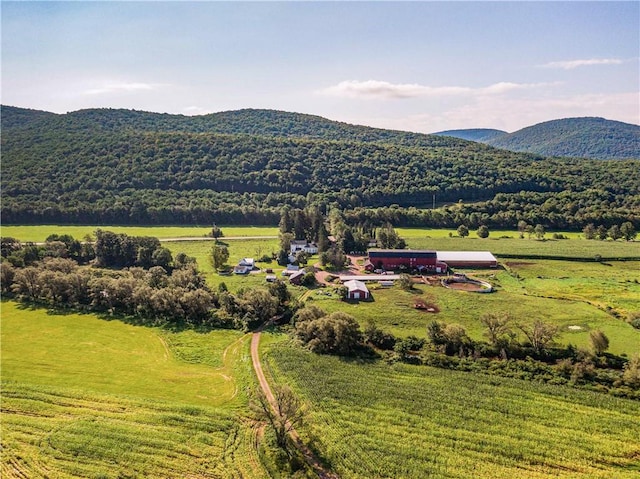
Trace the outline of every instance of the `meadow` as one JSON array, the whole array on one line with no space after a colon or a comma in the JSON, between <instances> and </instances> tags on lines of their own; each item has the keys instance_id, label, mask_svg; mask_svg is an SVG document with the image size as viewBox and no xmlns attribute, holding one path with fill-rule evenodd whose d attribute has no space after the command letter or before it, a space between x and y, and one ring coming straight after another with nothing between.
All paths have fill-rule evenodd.
<instances>
[{"instance_id":1,"label":"meadow","mask_svg":"<svg viewBox=\"0 0 640 479\"><path fill-rule=\"evenodd\" d=\"M417 249L429 249L445 251L450 250L491 251L497 258L502 255L531 256L550 256L568 258L582 258L591 260L598 256L605 258L640 258L640 241L629 242L620 240L616 241L609 240L605 241L587 240L569 235L570 239L557 240L548 238L543 240L520 238L517 233L509 232L492 232L489 238L483 239L471 236L466 238L442 236L430 230L400 230L404 235L410 248Z\"/></svg>"},{"instance_id":2,"label":"meadow","mask_svg":"<svg viewBox=\"0 0 640 479\"><path fill-rule=\"evenodd\" d=\"M318 356L284 341L272 344L265 355L274 382L290 384L308 403L311 413L302 433L312 446L342 478L459 478L480 477L485 479L502 478L636 478L640 472L640 403L569 388L418 366L342 360L336 357Z\"/></svg>"},{"instance_id":3,"label":"meadow","mask_svg":"<svg viewBox=\"0 0 640 479\"><path fill-rule=\"evenodd\" d=\"M211 232L211 226L120 226L116 225L104 226L50 225L3 225L1 229L1 236L16 238L24 242L44 242L47 237L52 234L68 234L82 241L86 235L92 236L96 229L126 234L130 236L150 236L162 239L173 238L204 237ZM246 226L221 226L224 235L228 237L278 236L278 227Z\"/></svg>"},{"instance_id":4,"label":"meadow","mask_svg":"<svg viewBox=\"0 0 640 479\"><path fill-rule=\"evenodd\" d=\"M255 449L257 427L248 417L246 387L254 382L248 352L249 336L236 331L225 330L203 333L134 326L114 319L108 321L89 314L58 314L41 309L31 309L5 300L2 304L2 477L83 477L100 478L133 477L266 477Z\"/></svg>"}]
</instances>

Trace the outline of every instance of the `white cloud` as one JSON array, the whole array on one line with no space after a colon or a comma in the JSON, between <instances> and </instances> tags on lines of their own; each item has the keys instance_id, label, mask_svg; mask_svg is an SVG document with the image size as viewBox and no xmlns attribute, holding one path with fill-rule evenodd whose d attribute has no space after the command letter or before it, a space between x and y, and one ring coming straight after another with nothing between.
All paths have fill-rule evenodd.
<instances>
[{"instance_id":1,"label":"white cloud","mask_svg":"<svg viewBox=\"0 0 640 479\"><path fill-rule=\"evenodd\" d=\"M332 96L355 98L385 98L398 99L422 97L483 95L498 95L517 90L533 88L550 85L547 83L523 84L522 83L502 82L479 88L452 86L433 87L419 84L394 84L386 81L370 80L364 81L348 80L318 91L317 93Z\"/></svg>"},{"instance_id":2,"label":"white cloud","mask_svg":"<svg viewBox=\"0 0 640 479\"><path fill-rule=\"evenodd\" d=\"M189 106L182 109L182 113L189 116L204 115L209 114L214 112L212 110L197 106Z\"/></svg>"},{"instance_id":3,"label":"white cloud","mask_svg":"<svg viewBox=\"0 0 640 479\"><path fill-rule=\"evenodd\" d=\"M640 99L640 92L627 92L629 93L571 95L551 98L510 98L503 96L479 96L468 102L440 111L431 110L426 112L393 117L389 116L347 117L333 119L356 124L364 124L376 127L428 133L453 129L476 128L497 128L512 132L538 123L555 119L574 117L597 116L640 125L640 117L637 106Z\"/></svg>"},{"instance_id":4,"label":"white cloud","mask_svg":"<svg viewBox=\"0 0 640 479\"><path fill-rule=\"evenodd\" d=\"M545 68L557 68L562 69L569 70L585 66L606 65L619 65L625 63L625 60L614 58L603 58L599 59L582 59L550 62L541 66Z\"/></svg>"},{"instance_id":5,"label":"white cloud","mask_svg":"<svg viewBox=\"0 0 640 479\"><path fill-rule=\"evenodd\" d=\"M114 93L129 93L145 91L153 91L167 85L156 83L130 82L108 82L97 88L94 88L83 91L83 95L100 95Z\"/></svg>"}]
</instances>

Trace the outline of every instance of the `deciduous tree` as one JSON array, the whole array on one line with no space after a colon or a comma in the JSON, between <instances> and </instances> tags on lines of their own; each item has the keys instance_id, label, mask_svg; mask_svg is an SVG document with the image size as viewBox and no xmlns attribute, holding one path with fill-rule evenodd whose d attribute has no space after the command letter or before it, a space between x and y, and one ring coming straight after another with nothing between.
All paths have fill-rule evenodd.
<instances>
[{"instance_id":1,"label":"deciduous tree","mask_svg":"<svg viewBox=\"0 0 640 479\"><path fill-rule=\"evenodd\" d=\"M600 355L604 353L608 349L609 345L609 340L605 333L600 330L595 330L590 332L590 338L593 349L596 355Z\"/></svg>"},{"instance_id":2,"label":"deciduous tree","mask_svg":"<svg viewBox=\"0 0 640 479\"><path fill-rule=\"evenodd\" d=\"M215 244L212 248L210 255L210 259L213 266L216 270L221 269L227 261L229 257L229 252L228 248L224 245L219 244Z\"/></svg>"},{"instance_id":3,"label":"deciduous tree","mask_svg":"<svg viewBox=\"0 0 640 479\"><path fill-rule=\"evenodd\" d=\"M278 446L285 450L288 450L288 437L290 432L303 423L306 413L306 411L302 403L288 386L280 386L276 385L273 389L274 400L271 403L262 390L259 390L255 396L255 401L252 408L258 415L258 417L264 420L273 428Z\"/></svg>"},{"instance_id":4,"label":"deciduous tree","mask_svg":"<svg viewBox=\"0 0 640 479\"><path fill-rule=\"evenodd\" d=\"M621 233L626 241L634 240L637 234L633 225L631 222L623 222L620 228Z\"/></svg>"},{"instance_id":5,"label":"deciduous tree","mask_svg":"<svg viewBox=\"0 0 640 479\"><path fill-rule=\"evenodd\" d=\"M549 345L551 345L557 336L559 331L557 326L544 322L541 320L537 319L531 324L526 325L522 324L518 325L518 329L524 333L534 351L538 354L542 354Z\"/></svg>"},{"instance_id":6,"label":"deciduous tree","mask_svg":"<svg viewBox=\"0 0 640 479\"><path fill-rule=\"evenodd\" d=\"M486 225L481 225L478 229L476 233L479 238L487 238L489 235L490 234L489 229Z\"/></svg>"}]
</instances>

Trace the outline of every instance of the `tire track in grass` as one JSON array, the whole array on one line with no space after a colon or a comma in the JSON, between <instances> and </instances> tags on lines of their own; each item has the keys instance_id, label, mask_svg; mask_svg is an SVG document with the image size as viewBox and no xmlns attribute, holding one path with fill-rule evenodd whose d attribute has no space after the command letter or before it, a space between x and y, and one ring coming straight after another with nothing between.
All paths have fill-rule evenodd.
<instances>
[{"instance_id":1,"label":"tire track in grass","mask_svg":"<svg viewBox=\"0 0 640 479\"><path fill-rule=\"evenodd\" d=\"M262 330L265 324L252 334L251 349L251 357L253 366L261 388L272 408L275 412L275 397L264 374L259 355L259 343ZM339 479L338 475L326 469L319 459L315 455L308 446L304 444L296 430L293 428L289 434L294 443L305 459L307 463L321 479Z\"/></svg>"}]
</instances>

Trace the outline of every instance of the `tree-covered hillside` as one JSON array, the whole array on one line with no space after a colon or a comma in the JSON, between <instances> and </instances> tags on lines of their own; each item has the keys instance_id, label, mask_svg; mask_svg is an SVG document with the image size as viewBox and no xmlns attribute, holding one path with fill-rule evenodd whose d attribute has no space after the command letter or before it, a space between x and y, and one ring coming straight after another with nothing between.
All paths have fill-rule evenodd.
<instances>
[{"instance_id":1,"label":"tree-covered hillside","mask_svg":"<svg viewBox=\"0 0 640 479\"><path fill-rule=\"evenodd\" d=\"M443 136L447 136L472 141L486 143L499 137L508 134L506 131L494 129L482 129L472 129L450 130L434 133L434 135Z\"/></svg>"},{"instance_id":2,"label":"tree-covered hillside","mask_svg":"<svg viewBox=\"0 0 640 479\"><path fill-rule=\"evenodd\" d=\"M548 156L582 157L600 159L640 159L640 126L621 122L592 117L555 120L534 125L504 136L495 137L484 142L493 146L513 151L528 152Z\"/></svg>"},{"instance_id":3,"label":"tree-covered hillside","mask_svg":"<svg viewBox=\"0 0 640 479\"><path fill-rule=\"evenodd\" d=\"M441 138L431 135L366 127L333 121L317 116L272 110L247 109L195 116L156 113L122 109L93 109L81 110L60 115L8 106L2 106L2 131L11 131L18 130L37 134L43 132L87 132L98 133L131 131L162 132L239 134L274 137L299 138L310 138L330 140L368 142L380 142L422 147L455 146L464 143L452 138Z\"/></svg>"},{"instance_id":4,"label":"tree-covered hillside","mask_svg":"<svg viewBox=\"0 0 640 479\"><path fill-rule=\"evenodd\" d=\"M195 117L189 117L122 110L87 110L58 116L4 106L2 112L3 132L2 219L4 223L63 222L101 224L186 224L235 223L276 224L283 204L299 207L315 205L345 209L395 206L402 208L431 206L434 194L439 204L448 202L456 205L421 215L423 224L447 226L453 222L484 223L494 226L513 227L520 217L530 222L542 217L549 226L581 227L590 222L618 224L628 220L640 225L640 162L602 162L576 159L548 159L528 154L515 153L453 138L390 131L343 124L305 115L259 110L247 110Z\"/></svg>"}]
</instances>

